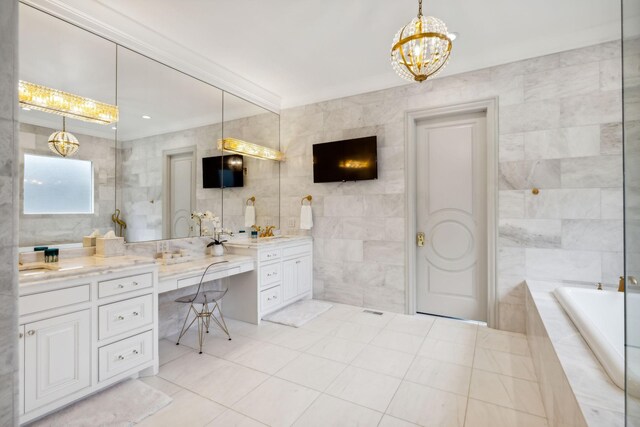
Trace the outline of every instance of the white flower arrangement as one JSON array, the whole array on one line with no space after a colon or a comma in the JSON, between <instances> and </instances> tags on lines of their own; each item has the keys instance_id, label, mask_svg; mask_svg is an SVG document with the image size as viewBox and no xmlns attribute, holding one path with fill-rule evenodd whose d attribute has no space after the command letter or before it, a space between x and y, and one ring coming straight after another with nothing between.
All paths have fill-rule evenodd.
<instances>
[{"instance_id":1,"label":"white flower arrangement","mask_svg":"<svg viewBox=\"0 0 640 427\"><path fill-rule=\"evenodd\" d=\"M199 229L199 235L201 236L215 235L216 232L221 231L221 222L219 217L215 215L210 211L206 210L208 211L202 212L195 211L191 213L191 218L198 227ZM210 224L212 230L206 225Z\"/></svg>"}]
</instances>

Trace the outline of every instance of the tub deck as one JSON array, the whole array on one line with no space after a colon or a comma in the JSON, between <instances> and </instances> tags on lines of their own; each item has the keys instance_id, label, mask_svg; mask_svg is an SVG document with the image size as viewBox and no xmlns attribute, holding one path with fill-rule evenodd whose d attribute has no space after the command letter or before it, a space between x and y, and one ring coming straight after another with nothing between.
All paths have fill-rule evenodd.
<instances>
[{"instance_id":1,"label":"tub deck","mask_svg":"<svg viewBox=\"0 0 640 427\"><path fill-rule=\"evenodd\" d=\"M572 426L625 426L625 394L609 377L595 355L562 307L554 295L554 289L567 284L536 281L527 281L526 296L527 336L537 374L546 411L551 425Z\"/></svg>"}]
</instances>

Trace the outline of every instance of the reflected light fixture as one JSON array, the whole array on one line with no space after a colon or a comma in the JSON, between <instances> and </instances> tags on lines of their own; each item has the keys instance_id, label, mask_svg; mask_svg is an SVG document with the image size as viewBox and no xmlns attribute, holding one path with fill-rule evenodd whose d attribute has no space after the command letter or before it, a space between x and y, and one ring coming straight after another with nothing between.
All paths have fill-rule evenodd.
<instances>
[{"instance_id":1,"label":"reflected light fixture","mask_svg":"<svg viewBox=\"0 0 640 427\"><path fill-rule=\"evenodd\" d=\"M398 31L393 40L391 51L391 62L394 69L399 76L407 80L421 82L443 70L449 59L452 46L452 40L443 21L435 17L422 15L422 0L419 0L419 8L417 17Z\"/></svg>"},{"instance_id":2,"label":"reflected light fixture","mask_svg":"<svg viewBox=\"0 0 640 427\"><path fill-rule=\"evenodd\" d=\"M117 106L104 103L59 90L50 88L21 80L19 83L19 100L20 106L24 109L31 109L60 115L84 121L102 124L110 124L118 121L119 113Z\"/></svg>"},{"instance_id":3,"label":"reflected light fixture","mask_svg":"<svg viewBox=\"0 0 640 427\"><path fill-rule=\"evenodd\" d=\"M73 155L79 150L79 141L74 135L66 131L66 119L63 115L63 127L62 131L58 131L51 134L48 140L48 145L51 151L63 157L68 157Z\"/></svg>"},{"instance_id":4,"label":"reflected light fixture","mask_svg":"<svg viewBox=\"0 0 640 427\"><path fill-rule=\"evenodd\" d=\"M247 156L259 159L267 160L284 161L284 154L278 150L244 141L236 138L224 138L218 141L218 150L230 152Z\"/></svg>"}]
</instances>

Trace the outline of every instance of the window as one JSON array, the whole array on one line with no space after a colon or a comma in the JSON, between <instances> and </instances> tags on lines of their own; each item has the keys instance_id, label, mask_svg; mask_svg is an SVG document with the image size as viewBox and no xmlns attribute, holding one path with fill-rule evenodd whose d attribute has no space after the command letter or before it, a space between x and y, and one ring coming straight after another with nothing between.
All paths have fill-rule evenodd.
<instances>
[{"instance_id":1,"label":"window","mask_svg":"<svg viewBox=\"0 0 640 427\"><path fill-rule=\"evenodd\" d=\"M24 214L93 214L93 170L91 161L25 154L24 163Z\"/></svg>"}]
</instances>

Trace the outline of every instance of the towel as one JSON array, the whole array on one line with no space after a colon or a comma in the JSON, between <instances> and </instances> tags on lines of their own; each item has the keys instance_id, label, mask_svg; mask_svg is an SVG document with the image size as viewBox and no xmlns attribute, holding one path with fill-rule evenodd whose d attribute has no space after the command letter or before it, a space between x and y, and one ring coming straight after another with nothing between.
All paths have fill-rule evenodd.
<instances>
[{"instance_id":1,"label":"towel","mask_svg":"<svg viewBox=\"0 0 640 427\"><path fill-rule=\"evenodd\" d=\"M256 224L256 218L255 207L253 206L246 206L245 215L245 227L250 227Z\"/></svg>"},{"instance_id":2,"label":"towel","mask_svg":"<svg viewBox=\"0 0 640 427\"><path fill-rule=\"evenodd\" d=\"M301 207L300 224L300 229L310 230L313 227L312 210L310 205L304 205Z\"/></svg>"}]
</instances>

